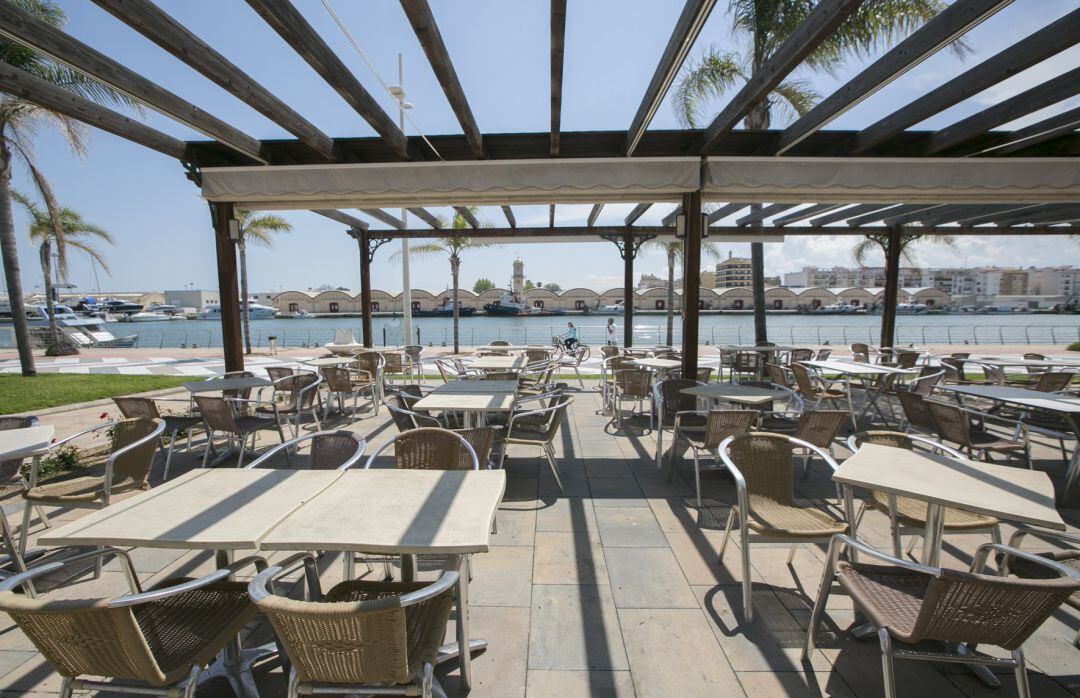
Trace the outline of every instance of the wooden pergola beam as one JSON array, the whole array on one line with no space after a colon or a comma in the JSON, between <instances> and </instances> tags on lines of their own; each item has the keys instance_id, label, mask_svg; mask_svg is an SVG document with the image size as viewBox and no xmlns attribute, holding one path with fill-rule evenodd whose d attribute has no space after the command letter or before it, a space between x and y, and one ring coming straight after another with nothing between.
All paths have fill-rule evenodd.
<instances>
[{"instance_id":1,"label":"wooden pergola beam","mask_svg":"<svg viewBox=\"0 0 1080 698\"><path fill-rule=\"evenodd\" d=\"M992 157L996 157L1016 152L1036 144L1071 133L1080 128L1080 107L1076 107L1038 122L1029 126L1010 133L1011 142L1001 146L979 152L978 154Z\"/></svg>"},{"instance_id":2,"label":"wooden pergola beam","mask_svg":"<svg viewBox=\"0 0 1080 698\"><path fill-rule=\"evenodd\" d=\"M674 229L662 226L601 226L593 227L571 226L554 228L545 227L484 228L468 233L472 238L535 238L539 240L549 239L582 238L582 242L600 241L602 236L624 235L674 238ZM858 236L882 234L888 230L885 226L850 227L846 226L798 226L786 227L752 225L748 226L708 226L709 237L748 238L752 237L771 238L790 236ZM974 236L985 235L995 236L1008 235L1068 235L1080 232L1080 226L1043 223L1024 228L1008 227L1004 225L975 227L967 226L907 225L900 228L905 235L942 235ZM390 239L437 238L453 234L457 231L422 229L401 229L371 233ZM1080 215L1080 206L1055 214L1059 216L1067 216L1074 212Z\"/></svg>"},{"instance_id":3,"label":"wooden pergola beam","mask_svg":"<svg viewBox=\"0 0 1080 698\"><path fill-rule=\"evenodd\" d=\"M915 204L911 205L906 204L902 205L895 205L888 208L849 218L845 221L848 226L858 226L883 220L890 216L897 216L924 209L928 207L926 204ZM897 225L894 223L887 223L887 225Z\"/></svg>"},{"instance_id":4,"label":"wooden pergola beam","mask_svg":"<svg viewBox=\"0 0 1080 698\"><path fill-rule=\"evenodd\" d=\"M1013 0L957 0L846 83L816 105L782 132L776 154L783 154L807 137L884 87L998 11Z\"/></svg>"},{"instance_id":5,"label":"wooden pergola beam","mask_svg":"<svg viewBox=\"0 0 1080 698\"><path fill-rule=\"evenodd\" d=\"M380 209L360 209L364 214L389 226L395 229L405 229L405 223L399 218L385 212Z\"/></svg>"},{"instance_id":6,"label":"wooden pergola beam","mask_svg":"<svg viewBox=\"0 0 1080 698\"><path fill-rule=\"evenodd\" d=\"M454 209L468 224L471 228L476 229L480 228L480 223L468 208L461 206L454 207Z\"/></svg>"},{"instance_id":7,"label":"wooden pergola beam","mask_svg":"<svg viewBox=\"0 0 1080 698\"><path fill-rule=\"evenodd\" d=\"M999 226L1011 226L1022 225L1030 223L1050 225L1050 224L1071 222L1080 219L1080 205L1074 204L1054 204L1002 214L993 219L993 223Z\"/></svg>"},{"instance_id":8,"label":"wooden pergola beam","mask_svg":"<svg viewBox=\"0 0 1080 698\"><path fill-rule=\"evenodd\" d=\"M559 154L561 123L561 111L563 80L565 36L567 0L551 0L550 9L551 20L550 25L550 108L551 112L550 123L551 136L550 155L555 158Z\"/></svg>"},{"instance_id":9,"label":"wooden pergola beam","mask_svg":"<svg viewBox=\"0 0 1080 698\"><path fill-rule=\"evenodd\" d=\"M651 203L642 203L636 205L625 218L624 221L625 225L630 226L634 224L652 205Z\"/></svg>"},{"instance_id":10,"label":"wooden pergola beam","mask_svg":"<svg viewBox=\"0 0 1080 698\"><path fill-rule=\"evenodd\" d=\"M962 225L977 225L991 223L997 218L1001 217L1004 213L1015 213L1025 209L1034 212L1040 205L1028 205L1006 204L1004 205L983 206L975 207L970 211L963 213L956 219L956 222Z\"/></svg>"},{"instance_id":11,"label":"wooden pergola beam","mask_svg":"<svg viewBox=\"0 0 1080 698\"><path fill-rule=\"evenodd\" d=\"M0 91L65 115L166 155L181 159L185 157L186 143L71 92L43 79L14 67L7 63L0 62Z\"/></svg>"},{"instance_id":12,"label":"wooden pergola beam","mask_svg":"<svg viewBox=\"0 0 1080 698\"><path fill-rule=\"evenodd\" d=\"M782 226L797 222L840 208L841 204L813 204L797 211L778 218L773 221L773 225Z\"/></svg>"},{"instance_id":13,"label":"wooden pergola beam","mask_svg":"<svg viewBox=\"0 0 1080 698\"><path fill-rule=\"evenodd\" d=\"M752 211L748 214L740 218L736 222L736 226L740 227L755 223L759 223L765 219L783 211L792 208L798 204L788 204L779 203L767 205Z\"/></svg>"},{"instance_id":14,"label":"wooden pergola beam","mask_svg":"<svg viewBox=\"0 0 1080 698\"><path fill-rule=\"evenodd\" d=\"M1080 42L1080 8L1016 43L860 131L849 139L850 154L863 153L912 126Z\"/></svg>"},{"instance_id":15,"label":"wooden pergola beam","mask_svg":"<svg viewBox=\"0 0 1080 698\"><path fill-rule=\"evenodd\" d=\"M678 216L682 214L683 209L681 204L678 205L671 211L663 217L661 221L662 225L666 227L674 225Z\"/></svg>"},{"instance_id":16,"label":"wooden pergola beam","mask_svg":"<svg viewBox=\"0 0 1080 698\"><path fill-rule=\"evenodd\" d=\"M485 158L482 137L431 10L426 0L400 0L401 5L460 124L474 157L478 159Z\"/></svg>"},{"instance_id":17,"label":"wooden pergola beam","mask_svg":"<svg viewBox=\"0 0 1080 698\"><path fill-rule=\"evenodd\" d=\"M626 156L633 155L640 142L641 138L655 114L711 12L717 0L686 0L684 6L642 99L628 129L622 152Z\"/></svg>"},{"instance_id":18,"label":"wooden pergola beam","mask_svg":"<svg viewBox=\"0 0 1080 698\"><path fill-rule=\"evenodd\" d=\"M312 212L330 219L344 224L352 228L360 230L365 230L369 228L369 224L360 219L338 210L332 209L317 209Z\"/></svg>"},{"instance_id":19,"label":"wooden pergola beam","mask_svg":"<svg viewBox=\"0 0 1080 698\"><path fill-rule=\"evenodd\" d=\"M397 157L404 160L409 159L406 136L341 60L289 0L247 0L250 7L299 55L305 60L318 75L384 139Z\"/></svg>"},{"instance_id":20,"label":"wooden pergola beam","mask_svg":"<svg viewBox=\"0 0 1080 698\"><path fill-rule=\"evenodd\" d=\"M244 133L58 29L40 20L11 3L3 2L0 6L0 34L30 48L79 72L94 78L165 115L217 140L249 158L265 163L260 141Z\"/></svg>"},{"instance_id":21,"label":"wooden pergola beam","mask_svg":"<svg viewBox=\"0 0 1080 698\"><path fill-rule=\"evenodd\" d=\"M436 216L425 209L420 207L407 208L407 210L415 215L434 229L439 229L443 227L441 221Z\"/></svg>"},{"instance_id":22,"label":"wooden pergola beam","mask_svg":"<svg viewBox=\"0 0 1080 698\"><path fill-rule=\"evenodd\" d=\"M817 227L859 216L875 211L887 208L889 204L880 203L882 204L861 204L841 209L836 210L818 217L811 219L810 224L813 227Z\"/></svg>"},{"instance_id":23,"label":"wooden pergola beam","mask_svg":"<svg viewBox=\"0 0 1080 698\"><path fill-rule=\"evenodd\" d=\"M576 237L601 241L602 236L623 235L628 233L638 236L655 236L660 235L673 236L674 230L660 226L598 226L594 227L572 226L562 227L534 226L524 227L482 228L468 232L469 237L481 239L494 238L525 238L552 239ZM428 229L401 229L389 231L378 231L379 236L391 239L406 238L436 238L461 233L447 229L436 231Z\"/></svg>"},{"instance_id":24,"label":"wooden pergola beam","mask_svg":"<svg viewBox=\"0 0 1080 698\"><path fill-rule=\"evenodd\" d=\"M594 226L596 221L602 210L605 204L602 203L598 203L593 206L588 216L587 221L587 226L590 227Z\"/></svg>"},{"instance_id":25,"label":"wooden pergola beam","mask_svg":"<svg viewBox=\"0 0 1080 698\"><path fill-rule=\"evenodd\" d=\"M149 0L93 0L96 4L180 60L283 128L329 161L335 161L333 138L324 133L229 60Z\"/></svg>"},{"instance_id":26,"label":"wooden pergola beam","mask_svg":"<svg viewBox=\"0 0 1080 698\"><path fill-rule=\"evenodd\" d=\"M862 0L821 0L773 54L754 72L746 83L688 150L688 154L708 154L715 146L722 136L732 130L745 115L757 104L761 103L774 88L826 39L834 32L837 27L861 5Z\"/></svg>"},{"instance_id":27,"label":"wooden pergola beam","mask_svg":"<svg viewBox=\"0 0 1080 698\"><path fill-rule=\"evenodd\" d=\"M983 134L996 127L1066 99L1076 96L1080 91L1080 67L1078 67L959 121L936 132L931 138L926 149L927 154L936 154Z\"/></svg>"},{"instance_id":28,"label":"wooden pergola beam","mask_svg":"<svg viewBox=\"0 0 1080 698\"><path fill-rule=\"evenodd\" d=\"M510 206L503 205L501 209L505 217L510 228L516 228L517 224L516 219L512 210Z\"/></svg>"},{"instance_id":29,"label":"wooden pergola beam","mask_svg":"<svg viewBox=\"0 0 1080 698\"><path fill-rule=\"evenodd\" d=\"M715 222L733 214L747 206L749 204L741 203L728 203L710 212L707 217L707 221L710 225Z\"/></svg>"},{"instance_id":30,"label":"wooden pergola beam","mask_svg":"<svg viewBox=\"0 0 1080 698\"><path fill-rule=\"evenodd\" d=\"M856 225L861 225L872 222L876 218L883 221L886 226L897 226L906 225L924 220L928 216L933 216L935 211L939 213L947 206L937 205L923 205L907 205L893 209L888 209L860 217ZM848 225L852 224L857 219L848 219Z\"/></svg>"}]
</instances>

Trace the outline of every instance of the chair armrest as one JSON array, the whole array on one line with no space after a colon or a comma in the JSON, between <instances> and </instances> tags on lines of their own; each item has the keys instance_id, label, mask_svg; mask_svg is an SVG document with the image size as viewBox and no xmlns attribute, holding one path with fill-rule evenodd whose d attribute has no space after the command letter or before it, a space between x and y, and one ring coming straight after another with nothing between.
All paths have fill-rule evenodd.
<instances>
[{"instance_id":1,"label":"chair armrest","mask_svg":"<svg viewBox=\"0 0 1080 698\"><path fill-rule=\"evenodd\" d=\"M846 534L834 534L833 540L846 547L852 548L858 552L868 556L899 567L930 575L936 575L941 572L940 568L927 566L907 560L893 557L855 539Z\"/></svg>"},{"instance_id":2,"label":"chair armrest","mask_svg":"<svg viewBox=\"0 0 1080 698\"><path fill-rule=\"evenodd\" d=\"M115 555L123 559L128 569L128 576L136 591L141 593L141 587L133 564L127 551L114 547L103 547L68 557L62 560L34 566L24 572L12 576L0 582L0 591L10 591L20 586L27 585L28 589L32 594L32 580L50 573L61 570L65 567L75 563L102 557Z\"/></svg>"},{"instance_id":3,"label":"chair armrest","mask_svg":"<svg viewBox=\"0 0 1080 698\"><path fill-rule=\"evenodd\" d=\"M682 410L675 413L674 424L674 430L677 431L681 428L681 423L684 416L689 415L696 415L708 418L708 414L709 413L697 410Z\"/></svg>"},{"instance_id":4,"label":"chair armrest","mask_svg":"<svg viewBox=\"0 0 1080 698\"><path fill-rule=\"evenodd\" d=\"M1057 572L1063 577L1080 580L1080 571L1071 568L1061 563L1039 555L998 543L986 543L978 548L972 562L970 570L973 573L981 573L985 567L990 551L998 551L1005 555L1002 571L1002 577L1008 573L1008 561L1010 557L1022 559L1027 562L1040 565Z\"/></svg>"},{"instance_id":5,"label":"chair armrest","mask_svg":"<svg viewBox=\"0 0 1080 698\"><path fill-rule=\"evenodd\" d=\"M251 581L248 586L248 594L252 601L256 603L274 594L272 590L274 582L282 576L291 572L302 564L304 568L305 582L305 601L316 601L322 599L322 594L316 559L310 552L299 552L288 557L276 564L261 571Z\"/></svg>"},{"instance_id":6,"label":"chair armrest","mask_svg":"<svg viewBox=\"0 0 1080 698\"><path fill-rule=\"evenodd\" d=\"M165 419L157 418L154 419L155 427L151 433L141 438L133 443L123 447L111 453L106 463L103 483L104 491L104 501L107 506L111 493L112 477L115 462L118 458L152 440L159 438L164 431L165 427Z\"/></svg>"},{"instance_id":7,"label":"chair armrest","mask_svg":"<svg viewBox=\"0 0 1080 698\"><path fill-rule=\"evenodd\" d=\"M118 424L120 420L107 422L93 426L58 440L50 444L49 451L56 448L81 436L103 429L111 428Z\"/></svg>"},{"instance_id":8,"label":"chair armrest","mask_svg":"<svg viewBox=\"0 0 1080 698\"><path fill-rule=\"evenodd\" d=\"M828 453L819 447L801 439L788 436L789 441L795 445L808 449L813 452L823 460L833 471L837 470L839 466L833 457Z\"/></svg>"},{"instance_id":9,"label":"chair armrest","mask_svg":"<svg viewBox=\"0 0 1080 698\"><path fill-rule=\"evenodd\" d=\"M226 580L239 570L253 564L259 572L267 568L266 560L259 556L249 556L235 562L223 568L215 570L197 579L167 587L130 595L119 596L108 603L110 608L134 606L167 598L205 587L213 583Z\"/></svg>"},{"instance_id":10,"label":"chair armrest","mask_svg":"<svg viewBox=\"0 0 1080 698\"><path fill-rule=\"evenodd\" d=\"M1017 528L1009 539L1008 546L1018 548L1025 536L1030 535L1051 542L1064 542L1080 544L1080 534L1057 531L1052 531L1023 524L1014 524Z\"/></svg>"},{"instance_id":11,"label":"chair armrest","mask_svg":"<svg viewBox=\"0 0 1080 698\"><path fill-rule=\"evenodd\" d=\"M444 571L440 578L433 583L419 590L405 594L400 597L400 607L405 607L419 603L443 593L457 584L459 577L459 573L455 571Z\"/></svg>"}]
</instances>

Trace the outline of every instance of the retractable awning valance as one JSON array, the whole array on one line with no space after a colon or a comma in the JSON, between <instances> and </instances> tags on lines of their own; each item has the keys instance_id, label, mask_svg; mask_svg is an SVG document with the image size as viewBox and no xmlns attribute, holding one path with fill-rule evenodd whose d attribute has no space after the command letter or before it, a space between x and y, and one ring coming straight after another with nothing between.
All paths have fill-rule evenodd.
<instances>
[{"instance_id":1,"label":"retractable awning valance","mask_svg":"<svg viewBox=\"0 0 1080 698\"><path fill-rule=\"evenodd\" d=\"M1017 202L1024 203L1069 203L1080 199L1080 167L1075 160L1063 158L975 158L957 159L931 158L709 157L706 164L702 195L708 200L729 202L814 203L906 203L948 204Z\"/></svg>"},{"instance_id":2,"label":"retractable awning valance","mask_svg":"<svg viewBox=\"0 0 1080 698\"><path fill-rule=\"evenodd\" d=\"M677 201L682 194L700 187L700 159L691 157L679 158L632 158L520 160L206 168L202 170L202 195L209 201L233 202L245 208L286 209L405 207L424 205L481 205Z\"/></svg>"}]
</instances>

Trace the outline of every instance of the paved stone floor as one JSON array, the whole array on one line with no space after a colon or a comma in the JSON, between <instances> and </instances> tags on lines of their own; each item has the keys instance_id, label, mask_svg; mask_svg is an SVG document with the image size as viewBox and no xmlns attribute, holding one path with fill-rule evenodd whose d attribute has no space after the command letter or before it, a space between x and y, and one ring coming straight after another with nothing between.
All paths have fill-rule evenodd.
<instances>
[{"instance_id":1,"label":"paved stone floor","mask_svg":"<svg viewBox=\"0 0 1080 698\"><path fill-rule=\"evenodd\" d=\"M471 619L474 636L488 638L491 649L474 661L474 696L582 696L874 696L882 693L877 640L856 641L843 632L854 622L849 599L834 593L828 609L829 629L812 661L802 662L800 652L812 598L823 574L824 550L817 545L802 545L789 566L787 546L754 545L752 552L755 618L750 624L742 620L738 545L733 541L722 563L717 560L726 513L735 496L731 480L719 472L705 475L706 507L697 510L683 464L672 481L654 465L655 437L642 423L617 434L608 417L599 415L600 396L594 391L579 392L556 445L565 492L560 494L539 452L512 449L506 463L508 486L490 553L474 556ZM1076 610L1061 608L1026 645L1033 695L1049 697L1080 694L1080 651L1071 644L1080 622ZM1010 674L1003 675L1001 689L986 689L962 666L898 660L897 681L902 696L1010 696L1016 693ZM0 690L6 695L53 695L60 682L19 630L6 619L0 625ZM149 583L176 574L196 574L211 569L210 555L179 551L134 550L135 565ZM839 516L835 490L819 463L808 479L796 478L797 495ZM973 551L987 535L946 536L943 564L966 568ZM346 426L369 439L369 452L394 433L385 411ZM882 549L889 549L886 517L871 510L864 517L859 535ZM1054 443L1036 445L1036 467L1050 472L1059 486L1063 468ZM121 572L109 566L100 581L79 584L78 594L124 588ZM262 695L282 695L285 686L279 671L268 669L257 673ZM202 456L198 445L194 452L174 455L175 472L194 466ZM77 414L56 414L60 434L73 432ZM438 675L449 696L458 693L456 671ZM324 586L340 578L340 564L326 559ZM208 683L200 696L230 695L226 685ZM1075 506L1061 510L1075 531L1080 512ZM254 628L249 644L265 638L265 628ZM55 512L59 522L79 516L78 512ZM9 515L20 509L18 503L7 500ZM331 417L330 426L346 425ZM43 530L35 519L34 535Z\"/></svg>"}]
</instances>

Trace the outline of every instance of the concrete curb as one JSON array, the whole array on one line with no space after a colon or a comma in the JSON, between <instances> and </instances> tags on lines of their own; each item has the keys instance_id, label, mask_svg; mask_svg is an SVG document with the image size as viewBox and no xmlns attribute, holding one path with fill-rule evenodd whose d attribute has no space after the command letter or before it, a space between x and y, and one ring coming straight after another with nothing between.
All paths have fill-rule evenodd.
<instances>
[{"instance_id":1,"label":"concrete curb","mask_svg":"<svg viewBox=\"0 0 1080 698\"><path fill-rule=\"evenodd\" d=\"M96 407L115 407L111 397L97 400L75 403L37 410L33 410L16 414L23 415L46 416ZM182 387L175 387L140 393L134 393L124 396L152 397L163 397L178 393L187 393Z\"/></svg>"}]
</instances>

